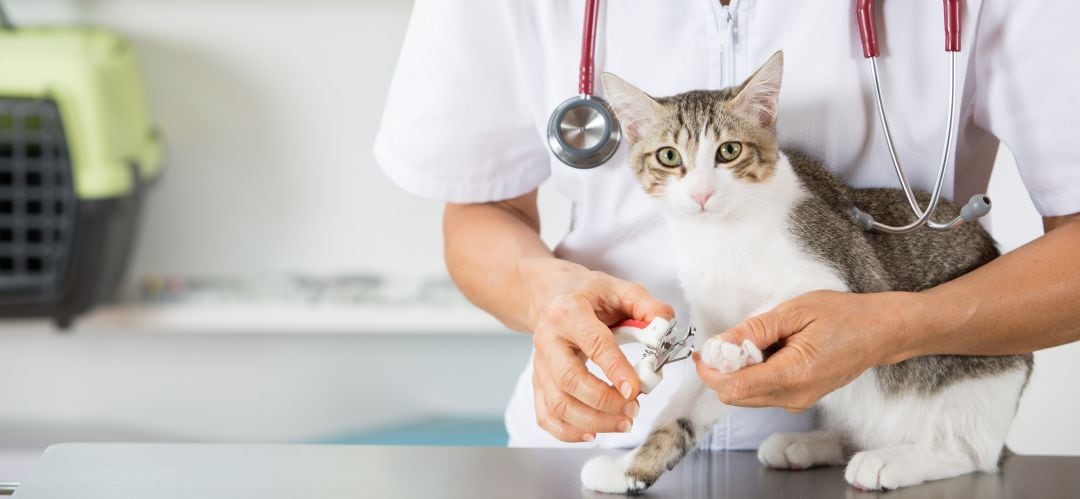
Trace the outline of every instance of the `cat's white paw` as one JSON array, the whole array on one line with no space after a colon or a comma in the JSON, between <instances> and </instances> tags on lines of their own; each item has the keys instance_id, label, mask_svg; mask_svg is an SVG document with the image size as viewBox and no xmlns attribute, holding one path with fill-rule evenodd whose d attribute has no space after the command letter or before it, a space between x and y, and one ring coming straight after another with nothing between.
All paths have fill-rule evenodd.
<instances>
[{"instance_id":1,"label":"cat's white paw","mask_svg":"<svg viewBox=\"0 0 1080 499\"><path fill-rule=\"evenodd\" d=\"M811 432L807 433L781 433L773 434L763 442L758 451L758 459L765 466L776 469L786 469L799 470L821 465L838 465L844 463L843 448L839 440L823 432Z\"/></svg>"},{"instance_id":2,"label":"cat's white paw","mask_svg":"<svg viewBox=\"0 0 1080 499\"><path fill-rule=\"evenodd\" d=\"M709 366L725 374L733 373L746 366L757 364L763 361L762 352L750 341L745 339L741 345L722 341L716 336L706 341L702 348L702 360Z\"/></svg>"},{"instance_id":3,"label":"cat's white paw","mask_svg":"<svg viewBox=\"0 0 1080 499\"><path fill-rule=\"evenodd\" d=\"M845 472L845 478L847 482L858 489L867 490L890 490L922 483L928 479L920 463L912 461L925 459L913 454L908 448L887 448L860 452L854 455L848 465Z\"/></svg>"},{"instance_id":4,"label":"cat's white paw","mask_svg":"<svg viewBox=\"0 0 1080 499\"><path fill-rule=\"evenodd\" d=\"M612 494L628 494L641 492L647 488L647 484L628 476L627 471L628 456L619 459L608 456L598 456L588 461L581 470L581 481L584 487L594 491Z\"/></svg>"}]
</instances>

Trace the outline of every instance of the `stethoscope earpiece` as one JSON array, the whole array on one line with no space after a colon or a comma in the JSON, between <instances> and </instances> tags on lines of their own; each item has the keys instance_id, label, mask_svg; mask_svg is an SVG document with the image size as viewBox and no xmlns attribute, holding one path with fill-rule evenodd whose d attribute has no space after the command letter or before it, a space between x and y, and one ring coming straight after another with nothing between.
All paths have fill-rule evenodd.
<instances>
[{"instance_id":1,"label":"stethoscope earpiece","mask_svg":"<svg viewBox=\"0 0 1080 499\"><path fill-rule=\"evenodd\" d=\"M940 224L929 220L927 226L939 230L951 228L957 225L962 221L973 222L986 215L991 211L992 204L990 198L984 194L978 194L971 197L967 203L961 208L959 216L947 223ZM857 225L867 231L880 227L882 224L877 223L873 217L869 214L856 207L852 207L852 215Z\"/></svg>"},{"instance_id":2,"label":"stethoscope earpiece","mask_svg":"<svg viewBox=\"0 0 1080 499\"><path fill-rule=\"evenodd\" d=\"M968 222L972 222L988 214L991 209L991 201L989 197L984 194L978 194L971 197L968 202L962 208L960 214L960 218Z\"/></svg>"},{"instance_id":3,"label":"stethoscope earpiece","mask_svg":"<svg viewBox=\"0 0 1080 499\"><path fill-rule=\"evenodd\" d=\"M868 231L873 229L875 221L873 217L867 213L856 207L852 207L853 217L858 225L864 230Z\"/></svg>"}]
</instances>

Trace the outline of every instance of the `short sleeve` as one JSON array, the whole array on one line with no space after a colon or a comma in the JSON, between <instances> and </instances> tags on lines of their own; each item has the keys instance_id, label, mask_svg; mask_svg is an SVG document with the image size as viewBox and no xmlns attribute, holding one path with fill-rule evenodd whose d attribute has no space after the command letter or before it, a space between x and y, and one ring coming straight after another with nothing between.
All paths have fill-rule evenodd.
<instances>
[{"instance_id":1,"label":"short sleeve","mask_svg":"<svg viewBox=\"0 0 1080 499\"><path fill-rule=\"evenodd\" d=\"M530 112L514 42L515 30L507 7L513 3L499 0L418 0L415 4L373 149L377 163L396 184L413 194L440 201L466 203L497 201L520 196L538 187L550 174L549 155Z\"/></svg>"},{"instance_id":2,"label":"short sleeve","mask_svg":"<svg viewBox=\"0 0 1080 499\"><path fill-rule=\"evenodd\" d=\"M1076 21L1080 20L1080 1L1034 1L984 0L974 48L975 123L1000 139L1015 156L1021 177L1036 207L1043 216L1058 216L1080 212L1080 77L1080 43L1076 42Z\"/></svg>"}]
</instances>

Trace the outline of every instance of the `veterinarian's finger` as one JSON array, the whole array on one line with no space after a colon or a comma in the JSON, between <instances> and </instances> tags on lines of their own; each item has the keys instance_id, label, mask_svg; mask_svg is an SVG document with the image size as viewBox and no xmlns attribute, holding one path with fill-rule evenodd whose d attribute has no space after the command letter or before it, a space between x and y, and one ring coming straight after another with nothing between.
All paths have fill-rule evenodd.
<instances>
[{"instance_id":1,"label":"veterinarian's finger","mask_svg":"<svg viewBox=\"0 0 1080 499\"><path fill-rule=\"evenodd\" d=\"M559 390L555 383L551 382L543 384L543 396L550 416L591 433L628 432L633 424L632 417L636 415L636 405L620 414L609 414L589 407L566 392ZM635 400L628 404L638 404Z\"/></svg>"},{"instance_id":2,"label":"veterinarian's finger","mask_svg":"<svg viewBox=\"0 0 1080 499\"><path fill-rule=\"evenodd\" d=\"M535 411L537 424L544 430L560 441L569 442L581 442L583 441L592 442L596 435L575 427L553 416L550 412L542 391L534 391L534 397Z\"/></svg>"},{"instance_id":3,"label":"veterinarian's finger","mask_svg":"<svg viewBox=\"0 0 1080 499\"><path fill-rule=\"evenodd\" d=\"M750 317L735 327L719 335L722 340L740 345L745 340L749 340L756 345L759 349L764 350L783 339L799 332L808 324L801 315L791 308L782 305L774 309L759 315Z\"/></svg>"},{"instance_id":4,"label":"veterinarian's finger","mask_svg":"<svg viewBox=\"0 0 1080 499\"><path fill-rule=\"evenodd\" d=\"M781 379L774 367L767 362L762 364L745 367L735 373L723 374L702 362L699 354L695 353L694 358L698 374L701 378L703 383L714 390L721 401L729 405L752 407L772 406L775 401L775 396L786 388L779 380Z\"/></svg>"},{"instance_id":5,"label":"veterinarian's finger","mask_svg":"<svg viewBox=\"0 0 1080 499\"><path fill-rule=\"evenodd\" d=\"M595 409L611 414L623 414L628 401L617 390L588 371L583 360L578 356L572 345L564 341L550 341L542 340L533 342L537 350L538 362L534 362L534 368L544 373L547 377L543 382L553 385L560 390L569 394L578 400Z\"/></svg>"},{"instance_id":6,"label":"veterinarian's finger","mask_svg":"<svg viewBox=\"0 0 1080 499\"><path fill-rule=\"evenodd\" d=\"M773 407L780 408L792 413L800 413L808 409L813 406L816 399L809 395L798 390L783 390L758 397L752 397L747 399L741 400L734 404L729 404L744 407Z\"/></svg>"},{"instance_id":7,"label":"veterinarian's finger","mask_svg":"<svg viewBox=\"0 0 1080 499\"><path fill-rule=\"evenodd\" d=\"M569 333L570 341L601 369L622 397L624 402L635 399L639 392L639 381L632 366L620 348L611 329L597 318L590 304L582 299L576 306L575 313L565 315L566 321L564 325ZM591 398L577 397L581 400L597 408L601 407L590 402ZM604 401L595 401L599 404Z\"/></svg>"},{"instance_id":8,"label":"veterinarian's finger","mask_svg":"<svg viewBox=\"0 0 1080 499\"><path fill-rule=\"evenodd\" d=\"M620 312L626 316L641 321L650 322L657 317L661 317L667 320L674 318L674 311L671 306L655 297L642 285L616 279L612 279L612 284L615 297L617 301L616 305Z\"/></svg>"}]
</instances>

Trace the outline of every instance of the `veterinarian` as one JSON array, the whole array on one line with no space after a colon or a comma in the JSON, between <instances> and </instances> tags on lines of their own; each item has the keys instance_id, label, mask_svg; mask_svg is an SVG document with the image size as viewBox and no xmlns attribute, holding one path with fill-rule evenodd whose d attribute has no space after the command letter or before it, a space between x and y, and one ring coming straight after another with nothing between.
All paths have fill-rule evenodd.
<instances>
[{"instance_id":1,"label":"veterinarian","mask_svg":"<svg viewBox=\"0 0 1080 499\"><path fill-rule=\"evenodd\" d=\"M774 431L805 431L813 426L812 404L872 366L929 354L1005 354L1026 352L1080 340L1080 147L1077 143L1080 45L1075 42L1071 20L1080 19L1080 2L965 1L958 69L958 114L954 158L942 193L951 200L963 200L986 189L1000 143L1013 152L1025 186L1042 216L1045 235L967 275L921 293L860 294L816 292L793 299L728 331L698 332L783 347L764 363L729 375L683 363L669 367L659 388L642 399L630 362L641 350L619 349L607 326L624 319L688 318L676 278L667 226L628 169L625 143L600 167L579 170L563 164L549 151L546 135L551 110L576 93L583 1L417 0L374 149L379 164L398 185L416 195L445 202L445 256L451 274L468 298L513 329L533 334L535 354L518 381L505 417L511 446L591 445L622 448L638 444L685 376L701 376L723 401L736 406L702 443L709 448L752 449ZM897 186L876 118L872 84L860 49L851 0L813 2L674 0L647 2L610 2L599 12L596 70L615 73L655 96L736 85L775 51L783 49L786 61L778 127L782 145L816 156L855 187ZM931 189L940 152L948 78L940 1L880 2L881 73L897 148L903 153L910 182L919 190ZM552 252L541 240L537 188L546 180L573 203L572 229Z\"/></svg>"}]
</instances>

